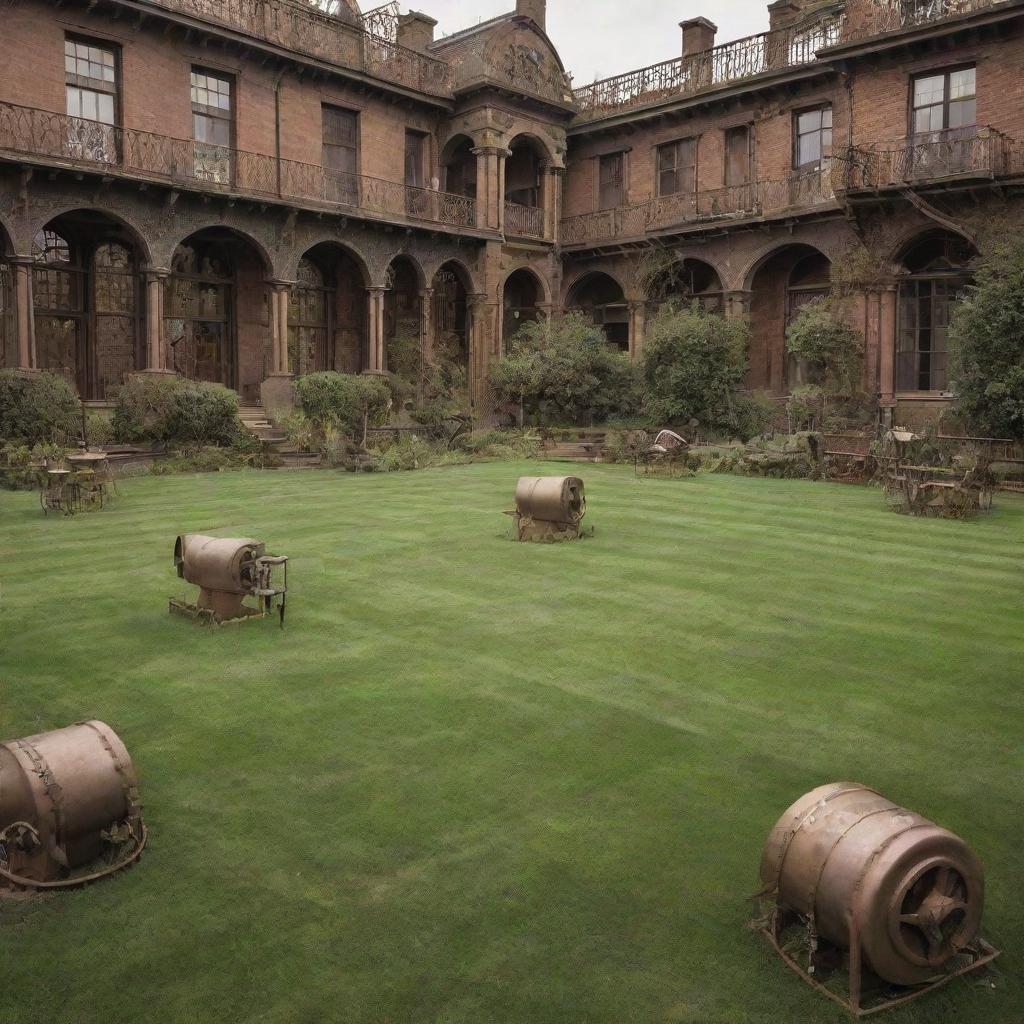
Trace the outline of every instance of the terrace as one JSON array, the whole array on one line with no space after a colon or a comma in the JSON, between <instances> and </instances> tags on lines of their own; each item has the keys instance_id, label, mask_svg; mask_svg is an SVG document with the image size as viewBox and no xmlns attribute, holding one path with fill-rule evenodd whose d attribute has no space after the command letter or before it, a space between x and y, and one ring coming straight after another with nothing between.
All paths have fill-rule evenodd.
<instances>
[{"instance_id":1,"label":"terrace","mask_svg":"<svg viewBox=\"0 0 1024 1024\"><path fill-rule=\"evenodd\" d=\"M319 209L342 209L382 220L423 221L462 230L476 226L476 201L471 198L356 174L345 174L317 165L114 126L0 102L0 157L34 158L53 165L166 184L210 193L278 200Z\"/></svg>"},{"instance_id":2,"label":"terrace","mask_svg":"<svg viewBox=\"0 0 1024 1024\"><path fill-rule=\"evenodd\" d=\"M575 89L573 94L579 113L577 123L585 123L668 100L691 97L762 76L815 64L821 51L863 39L914 29L998 8L1014 6L1018 0L901 0L889 7L874 7L870 17L853 21L844 14L832 12L810 22L733 41L693 55L677 58Z\"/></svg>"},{"instance_id":3,"label":"terrace","mask_svg":"<svg viewBox=\"0 0 1024 1024\"><path fill-rule=\"evenodd\" d=\"M797 174L781 180L755 182L718 189L659 197L614 209L568 217L561 222L561 241L564 246L581 246L622 239L641 239L650 234L734 220L769 219L806 213L835 206L835 195L832 184L833 169L830 163L819 170Z\"/></svg>"},{"instance_id":4,"label":"terrace","mask_svg":"<svg viewBox=\"0 0 1024 1024\"><path fill-rule=\"evenodd\" d=\"M289 51L299 53L337 66L362 72L372 77L433 96L449 98L451 94L451 72L448 64L400 45L394 40L348 23L315 7L292 0L136 0L135 7L160 9L233 30ZM380 22L370 19L369 25L376 28Z\"/></svg>"}]
</instances>

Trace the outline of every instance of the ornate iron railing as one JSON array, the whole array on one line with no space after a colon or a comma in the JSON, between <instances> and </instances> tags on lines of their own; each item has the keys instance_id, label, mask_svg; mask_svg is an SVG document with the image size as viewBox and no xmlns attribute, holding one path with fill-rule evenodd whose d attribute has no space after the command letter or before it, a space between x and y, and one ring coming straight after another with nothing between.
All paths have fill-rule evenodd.
<instances>
[{"instance_id":1,"label":"ornate iron railing","mask_svg":"<svg viewBox=\"0 0 1024 1024\"><path fill-rule=\"evenodd\" d=\"M1014 0L883 0L876 0L874 4L861 6L847 23L841 42L856 42L876 36L918 28L950 19L967 16L1003 6L1010 6Z\"/></svg>"},{"instance_id":2,"label":"ornate iron railing","mask_svg":"<svg viewBox=\"0 0 1024 1024\"><path fill-rule=\"evenodd\" d=\"M806 26L773 31L724 44L688 57L681 57L573 90L581 120L595 119L609 113L647 104L664 98L688 96L775 70L807 64L815 60L817 51L839 42L842 37L843 17L830 16Z\"/></svg>"},{"instance_id":3,"label":"ornate iron railing","mask_svg":"<svg viewBox=\"0 0 1024 1024\"><path fill-rule=\"evenodd\" d=\"M797 174L783 180L755 182L718 189L660 197L616 209L566 218L561 223L560 242L566 246L596 243L618 239L638 239L650 232L706 223L796 214L835 203L831 165L827 164L818 170Z\"/></svg>"},{"instance_id":4,"label":"ornate iron railing","mask_svg":"<svg viewBox=\"0 0 1024 1024\"><path fill-rule=\"evenodd\" d=\"M370 75L433 95L448 96L451 90L451 73L447 63L398 45L394 40L376 35L315 7L292 0L142 0L146 5L161 8L225 27L285 48L341 66L364 71Z\"/></svg>"},{"instance_id":5,"label":"ornate iron railing","mask_svg":"<svg viewBox=\"0 0 1024 1024\"><path fill-rule=\"evenodd\" d=\"M321 207L345 207L404 220L415 219L457 227L470 227L476 224L476 205L473 199L361 175L339 173L321 166L113 126L0 102L0 153L28 155L61 165L200 188L204 192L274 197Z\"/></svg>"},{"instance_id":6,"label":"ornate iron railing","mask_svg":"<svg viewBox=\"0 0 1024 1024\"><path fill-rule=\"evenodd\" d=\"M931 133L868 147L855 147L847 151L840 163L836 186L843 191L873 190L966 177L996 178L1006 173L1016 162L1013 157L1015 146L1005 135L989 127L974 127Z\"/></svg>"},{"instance_id":7,"label":"ornate iron railing","mask_svg":"<svg viewBox=\"0 0 1024 1024\"><path fill-rule=\"evenodd\" d=\"M545 211L540 208L530 207L506 201L505 206L505 233L513 236L543 238L545 234Z\"/></svg>"}]
</instances>

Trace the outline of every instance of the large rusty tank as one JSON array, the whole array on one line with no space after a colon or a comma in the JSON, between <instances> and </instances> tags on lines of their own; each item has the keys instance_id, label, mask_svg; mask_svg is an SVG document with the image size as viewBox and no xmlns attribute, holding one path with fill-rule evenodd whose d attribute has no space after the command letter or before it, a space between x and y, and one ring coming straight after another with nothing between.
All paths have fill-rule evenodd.
<instances>
[{"instance_id":1,"label":"large rusty tank","mask_svg":"<svg viewBox=\"0 0 1024 1024\"><path fill-rule=\"evenodd\" d=\"M174 562L179 577L201 588L195 604L172 600L171 609L189 616L219 623L263 616L269 613L275 599L280 597L279 610L283 625L287 585L287 558L283 556L267 556L265 543L250 539L225 539L197 534L185 534L175 539ZM272 579L274 568L284 566L284 584L275 587ZM248 597L257 598L257 607L246 606L243 600Z\"/></svg>"},{"instance_id":2,"label":"large rusty tank","mask_svg":"<svg viewBox=\"0 0 1024 1024\"><path fill-rule=\"evenodd\" d=\"M984 904L984 872L978 857L961 838L920 815L899 806L864 785L837 782L811 791L791 806L770 833L762 854L761 879L780 910L793 912L812 924L817 935L862 962L882 979L900 986L925 985L949 970L954 960L978 935ZM851 951L851 941L857 941L859 948Z\"/></svg>"},{"instance_id":3,"label":"large rusty tank","mask_svg":"<svg viewBox=\"0 0 1024 1024\"><path fill-rule=\"evenodd\" d=\"M81 883L112 873L139 858L146 839L134 765L124 745L115 732L101 721L90 721L29 737L0 743L0 883L33 888L54 888Z\"/></svg>"},{"instance_id":4,"label":"large rusty tank","mask_svg":"<svg viewBox=\"0 0 1024 1024\"><path fill-rule=\"evenodd\" d=\"M580 536L581 524L586 512L586 503L584 483L579 477L523 477L518 482L515 495L516 509L514 516L517 523L519 541L544 541L576 539Z\"/></svg>"}]
</instances>

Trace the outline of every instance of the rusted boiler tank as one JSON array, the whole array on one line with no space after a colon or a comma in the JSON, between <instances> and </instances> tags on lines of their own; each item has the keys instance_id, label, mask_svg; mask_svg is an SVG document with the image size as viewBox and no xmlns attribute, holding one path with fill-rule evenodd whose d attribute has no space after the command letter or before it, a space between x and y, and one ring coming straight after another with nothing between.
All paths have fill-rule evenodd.
<instances>
[{"instance_id":1,"label":"rusted boiler tank","mask_svg":"<svg viewBox=\"0 0 1024 1024\"><path fill-rule=\"evenodd\" d=\"M583 481L577 477L523 477L518 482L515 496L516 510L513 514L517 524L518 540L523 541L553 541L579 539L581 530L581 524L586 512L586 501Z\"/></svg>"},{"instance_id":2,"label":"rusted boiler tank","mask_svg":"<svg viewBox=\"0 0 1024 1024\"><path fill-rule=\"evenodd\" d=\"M978 857L960 837L860 784L839 783L820 787L802 797L785 812L768 837L762 853L761 879L776 905L776 927L779 915L792 915L815 933L814 951L820 951L819 943L832 946L848 958L851 996L859 1007L862 970L897 986L922 986L981 965L986 952L996 952L978 939L984 903L984 872Z\"/></svg>"},{"instance_id":3,"label":"rusted boiler tank","mask_svg":"<svg viewBox=\"0 0 1024 1024\"><path fill-rule=\"evenodd\" d=\"M171 610L191 618L218 624L255 617L263 617L270 613L276 601L283 626L287 588L287 557L267 555L265 544L251 539L224 539L196 534L185 534L175 539L174 562L179 577L200 588L196 604L172 599ZM274 585L273 574L277 567L283 568L283 579L280 585ZM256 598L256 607L244 604L246 598Z\"/></svg>"},{"instance_id":4,"label":"rusted boiler tank","mask_svg":"<svg viewBox=\"0 0 1024 1024\"><path fill-rule=\"evenodd\" d=\"M134 766L125 746L115 732L101 721L90 721L42 734L0 743L0 884L50 889L82 884L126 867L141 855L146 835Z\"/></svg>"}]
</instances>

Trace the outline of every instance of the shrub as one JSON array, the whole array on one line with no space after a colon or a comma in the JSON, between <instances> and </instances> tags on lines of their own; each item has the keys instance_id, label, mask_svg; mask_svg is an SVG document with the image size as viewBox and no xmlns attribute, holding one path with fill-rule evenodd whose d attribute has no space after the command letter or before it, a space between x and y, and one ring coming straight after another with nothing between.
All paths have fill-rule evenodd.
<instances>
[{"instance_id":1,"label":"shrub","mask_svg":"<svg viewBox=\"0 0 1024 1024\"><path fill-rule=\"evenodd\" d=\"M33 489L41 483L42 467L49 465L61 465L69 451L65 446L52 443L40 443L33 445L22 443L10 443L0 449L0 482L10 490Z\"/></svg>"},{"instance_id":2,"label":"shrub","mask_svg":"<svg viewBox=\"0 0 1024 1024\"><path fill-rule=\"evenodd\" d=\"M77 439L80 434L80 406L71 387L63 377L53 373L27 374L12 370L0 370L0 437L10 441L22 441L30 444L45 443L66 443Z\"/></svg>"},{"instance_id":3,"label":"shrub","mask_svg":"<svg viewBox=\"0 0 1024 1024\"><path fill-rule=\"evenodd\" d=\"M831 298L815 299L803 307L788 328L786 334L787 349L790 354L806 363L813 381L821 384L831 393L849 395L855 390L859 378L863 349L863 337L842 319L841 310Z\"/></svg>"},{"instance_id":4,"label":"shrub","mask_svg":"<svg viewBox=\"0 0 1024 1024\"><path fill-rule=\"evenodd\" d=\"M823 415L825 396L822 388L817 385L805 385L794 388L790 396L786 407L792 431L812 429L823 421Z\"/></svg>"},{"instance_id":5,"label":"shrub","mask_svg":"<svg viewBox=\"0 0 1024 1024\"><path fill-rule=\"evenodd\" d=\"M730 433L747 432L756 408L746 400L741 401L735 393L747 369L746 352L749 341L749 326L745 321L727 319L696 304L686 310L670 304L662 307L649 326L641 366L644 389L644 411L653 421L665 424L684 424L696 420L708 431Z\"/></svg>"},{"instance_id":6,"label":"shrub","mask_svg":"<svg viewBox=\"0 0 1024 1024\"><path fill-rule=\"evenodd\" d=\"M1024 238L1016 238L998 240L988 246L977 265L975 285L953 311L950 325L951 383L958 395L960 410L978 432L992 436L1024 439Z\"/></svg>"},{"instance_id":7,"label":"shrub","mask_svg":"<svg viewBox=\"0 0 1024 1024\"><path fill-rule=\"evenodd\" d=\"M97 445L107 445L115 442L116 438L111 418L99 412L87 412L86 424L87 439L90 446Z\"/></svg>"},{"instance_id":8,"label":"shrub","mask_svg":"<svg viewBox=\"0 0 1024 1024\"><path fill-rule=\"evenodd\" d=\"M508 355L490 369L489 380L499 401L520 407L523 419L529 418L536 422L588 423L602 422L611 415L631 412L636 400L635 374L628 357L610 346L604 332L578 313L525 323L511 340Z\"/></svg>"},{"instance_id":9,"label":"shrub","mask_svg":"<svg viewBox=\"0 0 1024 1024\"><path fill-rule=\"evenodd\" d=\"M202 445L233 445L242 429L238 419L238 399L235 393L220 385L206 382L188 381L178 377L136 376L118 390L112 426L114 434L118 441Z\"/></svg>"},{"instance_id":10,"label":"shrub","mask_svg":"<svg viewBox=\"0 0 1024 1024\"><path fill-rule=\"evenodd\" d=\"M362 437L365 416L372 425L381 425L386 422L392 401L390 389L386 381L378 377L357 376L328 371L312 374L297 378L294 383L306 417L321 426L331 423L353 436Z\"/></svg>"}]
</instances>

